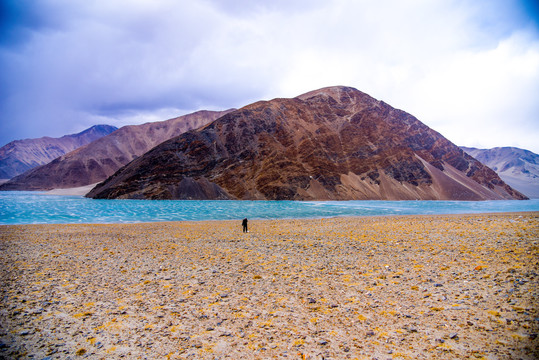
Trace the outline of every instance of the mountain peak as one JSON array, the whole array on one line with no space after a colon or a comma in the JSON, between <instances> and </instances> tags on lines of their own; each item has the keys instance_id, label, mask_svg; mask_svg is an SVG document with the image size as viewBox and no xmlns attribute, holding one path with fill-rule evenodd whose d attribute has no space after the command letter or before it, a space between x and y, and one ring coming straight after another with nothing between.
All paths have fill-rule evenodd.
<instances>
[{"instance_id":1,"label":"mountain peak","mask_svg":"<svg viewBox=\"0 0 539 360\"><path fill-rule=\"evenodd\" d=\"M333 86L329 87L325 87L317 90L310 91L301 95L297 96L296 98L304 101L308 101L315 98L330 98L334 100L337 104L347 104L361 102L374 103L378 101L370 96L352 87L342 86Z\"/></svg>"},{"instance_id":2,"label":"mountain peak","mask_svg":"<svg viewBox=\"0 0 539 360\"><path fill-rule=\"evenodd\" d=\"M339 200L385 199L389 200L432 199L472 200L526 198L508 186L491 170L412 116L353 88L341 86L335 86L312 91L291 99L277 99L257 102L227 114L203 128L188 132L161 144L123 168L91 191L87 196L99 198L196 199Z\"/></svg>"},{"instance_id":3,"label":"mountain peak","mask_svg":"<svg viewBox=\"0 0 539 360\"><path fill-rule=\"evenodd\" d=\"M361 93L360 91L352 87L337 85L339 86L331 86L318 89L310 91L295 97L297 98L304 99L316 96L323 95L335 97L340 98L341 95L345 93Z\"/></svg>"}]
</instances>

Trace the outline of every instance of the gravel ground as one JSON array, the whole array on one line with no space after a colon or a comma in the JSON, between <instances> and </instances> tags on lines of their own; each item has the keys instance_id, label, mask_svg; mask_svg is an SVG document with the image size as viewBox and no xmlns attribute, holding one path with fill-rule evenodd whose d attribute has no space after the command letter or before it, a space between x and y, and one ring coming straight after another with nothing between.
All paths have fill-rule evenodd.
<instances>
[{"instance_id":1,"label":"gravel ground","mask_svg":"<svg viewBox=\"0 0 539 360\"><path fill-rule=\"evenodd\" d=\"M306 220L249 221L250 233L242 233L240 221L180 222L176 223L0 226L0 359L386 359L539 359L539 309L539 213L341 218Z\"/></svg>"}]
</instances>

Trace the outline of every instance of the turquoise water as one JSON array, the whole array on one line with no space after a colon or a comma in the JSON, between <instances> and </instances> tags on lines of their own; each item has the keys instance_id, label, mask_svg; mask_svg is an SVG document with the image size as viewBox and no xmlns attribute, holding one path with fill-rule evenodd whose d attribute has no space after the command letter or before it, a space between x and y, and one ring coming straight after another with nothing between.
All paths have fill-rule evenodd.
<instances>
[{"instance_id":1,"label":"turquoise water","mask_svg":"<svg viewBox=\"0 0 539 360\"><path fill-rule=\"evenodd\" d=\"M248 218L255 219L312 218L347 216L357 216L478 213L528 211L539 211L539 200L515 201L483 201L479 202L461 201L319 201L312 202L292 201L168 201L128 200L95 200L77 196L56 196L35 192L0 192L0 224L109 223L123 223L194 220L224 220Z\"/></svg>"}]
</instances>

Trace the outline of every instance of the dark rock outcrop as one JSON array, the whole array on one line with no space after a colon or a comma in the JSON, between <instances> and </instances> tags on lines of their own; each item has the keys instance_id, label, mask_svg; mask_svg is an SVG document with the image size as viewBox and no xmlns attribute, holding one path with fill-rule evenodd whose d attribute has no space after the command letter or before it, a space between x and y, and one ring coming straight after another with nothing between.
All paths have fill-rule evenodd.
<instances>
[{"instance_id":1,"label":"dark rock outcrop","mask_svg":"<svg viewBox=\"0 0 539 360\"><path fill-rule=\"evenodd\" d=\"M491 170L406 112L398 110L355 89L346 87L332 87L318 90L290 99L278 99L254 103L224 116L206 126L165 142L129 164L92 190L87 196L97 198L188 199L241 199L296 200L401 199L445 199L468 200L497 199L524 199L525 197L507 185Z\"/></svg>"}]
</instances>

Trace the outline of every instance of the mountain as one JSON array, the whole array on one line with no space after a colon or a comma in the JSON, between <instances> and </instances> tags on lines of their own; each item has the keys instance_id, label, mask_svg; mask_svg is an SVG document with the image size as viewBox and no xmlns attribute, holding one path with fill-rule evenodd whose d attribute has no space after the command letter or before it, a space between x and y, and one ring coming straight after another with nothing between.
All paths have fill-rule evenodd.
<instances>
[{"instance_id":1,"label":"mountain","mask_svg":"<svg viewBox=\"0 0 539 360\"><path fill-rule=\"evenodd\" d=\"M497 172L501 179L515 189L531 198L539 198L539 155L527 150L511 147L500 147L489 149L481 149L465 147L460 147L466 152L492 169Z\"/></svg>"},{"instance_id":2,"label":"mountain","mask_svg":"<svg viewBox=\"0 0 539 360\"><path fill-rule=\"evenodd\" d=\"M96 125L77 134L67 135L60 138L42 137L43 138L19 140L13 141L0 148L0 179L10 179L31 169L37 166L46 164L58 157L100 138L113 132L118 129L114 126L104 125Z\"/></svg>"},{"instance_id":3,"label":"mountain","mask_svg":"<svg viewBox=\"0 0 539 360\"><path fill-rule=\"evenodd\" d=\"M291 99L277 99L257 102L230 113L202 128L185 133L161 144L121 169L103 183L97 185L87 196L95 198L166 199L266 199L270 200L429 199L479 200L486 199L524 199L525 197L504 183L495 172L465 153L459 148L406 112L398 110L355 89L346 87L330 87L311 92Z\"/></svg>"},{"instance_id":4,"label":"mountain","mask_svg":"<svg viewBox=\"0 0 539 360\"><path fill-rule=\"evenodd\" d=\"M113 133L76 150L60 157L47 164L29 171L12 179L8 182L0 186L0 190L43 190L73 188L96 183L102 181L126 164L162 142L179 135L186 131L199 127L208 123L227 113L229 111L200 111L164 121L122 127Z\"/></svg>"}]
</instances>

